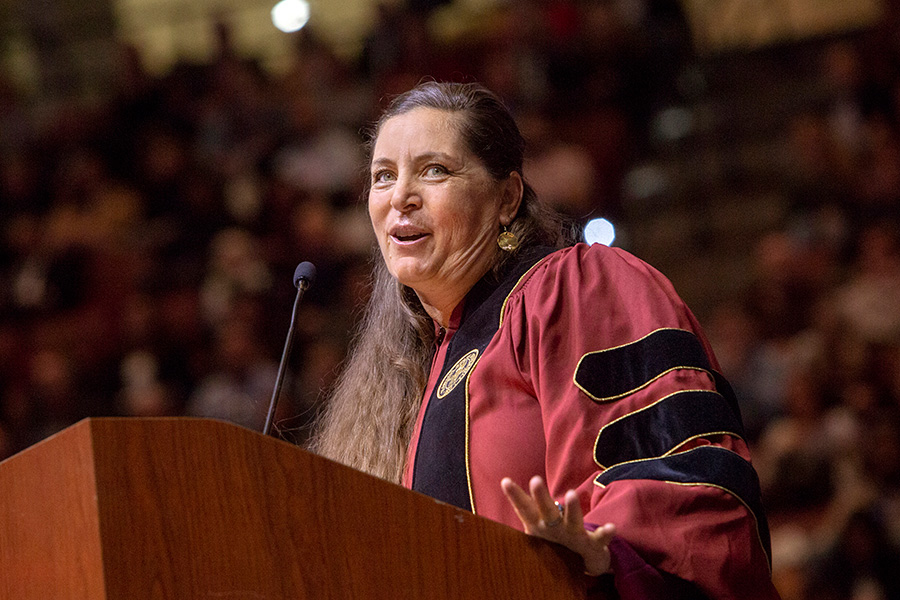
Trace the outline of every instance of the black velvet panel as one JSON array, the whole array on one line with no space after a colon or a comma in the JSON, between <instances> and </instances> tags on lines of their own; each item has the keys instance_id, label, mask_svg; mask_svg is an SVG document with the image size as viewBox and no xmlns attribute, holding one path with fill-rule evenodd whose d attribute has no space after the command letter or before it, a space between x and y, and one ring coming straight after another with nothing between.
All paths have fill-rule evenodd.
<instances>
[{"instance_id":1,"label":"black velvet panel","mask_svg":"<svg viewBox=\"0 0 900 600\"><path fill-rule=\"evenodd\" d=\"M647 407L620 418L601 429L595 445L595 459L602 469L624 462L663 456L688 440L706 435L723 433L741 437L741 424L727 400L717 392L707 391L683 391L671 395Z\"/></svg>"},{"instance_id":2,"label":"black velvet panel","mask_svg":"<svg viewBox=\"0 0 900 600\"><path fill-rule=\"evenodd\" d=\"M461 358L477 349L479 357L498 330L501 311L506 299L521 277L537 262L553 250L547 248L530 250L509 266L500 282L491 281L490 274L481 280L466 297L461 325L451 340L438 382L428 402L416 450L412 489L463 509L472 511L466 459L467 451L467 382L472 370L450 390L442 389L440 384Z\"/></svg>"},{"instance_id":3,"label":"black velvet panel","mask_svg":"<svg viewBox=\"0 0 900 600\"><path fill-rule=\"evenodd\" d=\"M615 348L588 354L581 359L575 374L575 381L582 389L596 400L601 401L613 400L637 391L665 373L674 369L697 369L712 372L710 362L698 338L691 332L679 329L660 329L637 341Z\"/></svg>"},{"instance_id":4,"label":"black velvet panel","mask_svg":"<svg viewBox=\"0 0 900 600\"><path fill-rule=\"evenodd\" d=\"M594 482L605 487L616 481L642 479L696 485L708 485L720 488L736 496L755 516L761 541L771 563L771 545L769 531L761 500L759 480L751 464L734 452L717 446L701 446L688 451L664 457L620 464L603 471Z\"/></svg>"}]
</instances>

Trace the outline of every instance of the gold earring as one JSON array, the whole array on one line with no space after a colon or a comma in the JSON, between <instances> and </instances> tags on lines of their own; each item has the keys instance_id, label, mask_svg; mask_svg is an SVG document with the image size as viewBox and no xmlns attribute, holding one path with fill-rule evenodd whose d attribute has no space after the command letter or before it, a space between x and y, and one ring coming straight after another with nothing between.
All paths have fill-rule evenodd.
<instances>
[{"instance_id":1,"label":"gold earring","mask_svg":"<svg viewBox=\"0 0 900 600\"><path fill-rule=\"evenodd\" d=\"M499 234L498 241L498 245L503 251L511 252L517 249L519 245L519 240L515 234L508 230L507 226L503 225L503 231Z\"/></svg>"}]
</instances>

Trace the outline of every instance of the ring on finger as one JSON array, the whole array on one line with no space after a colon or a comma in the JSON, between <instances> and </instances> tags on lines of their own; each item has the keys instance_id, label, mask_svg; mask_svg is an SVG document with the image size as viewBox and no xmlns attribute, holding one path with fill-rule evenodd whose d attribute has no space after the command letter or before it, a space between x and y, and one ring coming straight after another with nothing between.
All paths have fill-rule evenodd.
<instances>
[{"instance_id":1,"label":"ring on finger","mask_svg":"<svg viewBox=\"0 0 900 600\"><path fill-rule=\"evenodd\" d=\"M553 520L544 522L545 526L549 528L555 527L562 523L564 515L564 506L558 502L555 502L555 506L557 507L559 515Z\"/></svg>"}]
</instances>

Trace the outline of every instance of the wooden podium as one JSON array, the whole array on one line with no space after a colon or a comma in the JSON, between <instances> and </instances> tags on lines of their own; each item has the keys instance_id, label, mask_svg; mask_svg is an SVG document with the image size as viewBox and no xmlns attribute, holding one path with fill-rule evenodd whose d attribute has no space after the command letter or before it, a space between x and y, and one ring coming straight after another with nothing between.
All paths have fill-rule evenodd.
<instances>
[{"instance_id":1,"label":"wooden podium","mask_svg":"<svg viewBox=\"0 0 900 600\"><path fill-rule=\"evenodd\" d=\"M84 420L0 463L0 598L20 600L104 599L108 600L167 599L255 600L272 599L551 599L584 598L584 581L571 554L565 549L314 455L285 442L231 424L204 419L172 418L148 419L104 418Z\"/></svg>"}]
</instances>

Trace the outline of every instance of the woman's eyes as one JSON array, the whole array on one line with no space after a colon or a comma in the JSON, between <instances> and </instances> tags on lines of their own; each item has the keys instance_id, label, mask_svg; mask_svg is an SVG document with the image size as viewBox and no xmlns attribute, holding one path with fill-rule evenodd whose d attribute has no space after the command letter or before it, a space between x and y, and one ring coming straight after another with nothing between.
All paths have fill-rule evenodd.
<instances>
[{"instance_id":1,"label":"woman's eyes","mask_svg":"<svg viewBox=\"0 0 900 600\"><path fill-rule=\"evenodd\" d=\"M434 177L446 175L449 171L441 165L431 165L425 169L426 175Z\"/></svg>"},{"instance_id":2,"label":"woman's eyes","mask_svg":"<svg viewBox=\"0 0 900 600\"><path fill-rule=\"evenodd\" d=\"M395 177L394 177L393 173L387 170L381 170L374 173L373 172L372 179L374 183L393 181Z\"/></svg>"},{"instance_id":3,"label":"woman's eyes","mask_svg":"<svg viewBox=\"0 0 900 600\"><path fill-rule=\"evenodd\" d=\"M422 171L422 176L429 178L440 178L449 174L449 170L442 165L434 164L436 165L430 165ZM383 169L373 172L372 177L372 183L389 183L394 181L397 179L397 175L392 171Z\"/></svg>"}]
</instances>

